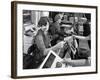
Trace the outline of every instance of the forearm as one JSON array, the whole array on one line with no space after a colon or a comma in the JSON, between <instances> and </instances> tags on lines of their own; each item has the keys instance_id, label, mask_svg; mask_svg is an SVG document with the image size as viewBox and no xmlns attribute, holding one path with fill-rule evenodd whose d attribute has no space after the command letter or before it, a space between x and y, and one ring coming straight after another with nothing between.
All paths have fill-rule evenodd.
<instances>
[{"instance_id":1,"label":"forearm","mask_svg":"<svg viewBox=\"0 0 100 80\"><path fill-rule=\"evenodd\" d=\"M90 36L85 36L87 37L81 36L79 36L75 35L75 38L83 40L90 40Z\"/></svg>"},{"instance_id":2,"label":"forearm","mask_svg":"<svg viewBox=\"0 0 100 80\"><path fill-rule=\"evenodd\" d=\"M45 49L44 54L46 54L51 50L52 50L56 53L58 54L59 51L62 47L64 43L65 42L60 42L55 45L49 48L47 48ZM62 44L62 45L61 46L61 44Z\"/></svg>"},{"instance_id":3,"label":"forearm","mask_svg":"<svg viewBox=\"0 0 100 80\"><path fill-rule=\"evenodd\" d=\"M44 55L47 55L48 54L50 50L52 50L58 54L58 52L60 48L55 45L56 46L54 46L50 48L46 48L44 51Z\"/></svg>"},{"instance_id":4,"label":"forearm","mask_svg":"<svg viewBox=\"0 0 100 80\"><path fill-rule=\"evenodd\" d=\"M80 59L78 60L66 60L66 62L68 65L75 66L83 66L87 65L87 62L89 65L89 61L85 59Z\"/></svg>"}]
</instances>

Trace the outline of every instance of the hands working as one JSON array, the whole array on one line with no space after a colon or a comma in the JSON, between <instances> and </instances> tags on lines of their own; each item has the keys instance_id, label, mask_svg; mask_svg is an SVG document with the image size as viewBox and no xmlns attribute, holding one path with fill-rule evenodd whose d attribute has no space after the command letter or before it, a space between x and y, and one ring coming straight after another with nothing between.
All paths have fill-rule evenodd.
<instances>
[{"instance_id":1,"label":"hands working","mask_svg":"<svg viewBox=\"0 0 100 80\"><path fill-rule=\"evenodd\" d=\"M67 41L68 42L72 42L73 38L73 36L68 36L70 37L65 37L64 39L65 43Z\"/></svg>"}]
</instances>

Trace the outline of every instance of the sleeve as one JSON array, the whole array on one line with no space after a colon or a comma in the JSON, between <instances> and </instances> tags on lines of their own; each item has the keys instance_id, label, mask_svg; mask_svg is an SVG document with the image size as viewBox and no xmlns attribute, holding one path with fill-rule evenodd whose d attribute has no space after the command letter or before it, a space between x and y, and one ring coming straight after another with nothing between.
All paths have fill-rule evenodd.
<instances>
[{"instance_id":1,"label":"sleeve","mask_svg":"<svg viewBox=\"0 0 100 80\"><path fill-rule=\"evenodd\" d=\"M52 24L51 26L50 24L49 31L52 36L52 39L56 39L58 36L56 28L54 24Z\"/></svg>"},{"instance_id":2,"label":"sleeve","mask_svg":"<svg viewBox=\"0 0 100 80\"><path fill-rule=\"evenodd\" d=\"M54 35L56 33L56 29L54 24L51 24L53 25L49 25L51 26L49 27L51 35Z\"/></svg>"},{"instance_id":3,"label":"sleeve","mask_svg":"<svg viewBox=\"0 0 100 80\"><path fill-rule=\"evenodd\" d=\"M44 51L46 48L43 40L43 36L40 34L39 33L36 37L35 41L37 45L40 50L40 51L44 52Z\"/></svg>"}]
</instances>

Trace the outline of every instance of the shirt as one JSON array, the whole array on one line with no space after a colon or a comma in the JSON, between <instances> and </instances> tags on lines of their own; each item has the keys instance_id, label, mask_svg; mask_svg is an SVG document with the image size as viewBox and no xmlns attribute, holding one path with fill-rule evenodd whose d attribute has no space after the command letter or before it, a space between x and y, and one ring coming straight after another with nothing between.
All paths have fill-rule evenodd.
<instances>
[{"instance_id":1,"label":"shirt","mask_svg":"<svg viewBox=\"0 0 100 80\"><path fill-rule=\"evenodd\" d=\"M35 44L37 44L37 46L43 55L44 50L49 47L50 47L50 40L49 35L43 34L45 33L41 30L39 30L35 38Z\"/></svg>"}]
</instances>

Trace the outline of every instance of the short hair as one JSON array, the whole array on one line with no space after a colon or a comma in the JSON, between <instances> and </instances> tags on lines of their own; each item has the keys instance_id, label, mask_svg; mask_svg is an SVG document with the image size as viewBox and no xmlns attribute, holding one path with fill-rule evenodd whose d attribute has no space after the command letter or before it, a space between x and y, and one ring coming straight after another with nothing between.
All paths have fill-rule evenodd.
<instances>
[{"instance_id":1,"label":"short hair","mask_svg":"<svg viewBox=\"0 0 100 80\"><path fill-rule=\"evenodd\" d=\"M59 20L60 19L62 19L61 14L57 14L54 19L55 22Z\"/></svg>"},{"instance_id":2,"label":"short hair","mask_svg":"<svg viewBox=\"0 0 100 80\"><path fill-rule=\"evenodd\" d=\"M47 21L48 23L49 21L48 17L41 17L38 23L38 27L46 26L47 25Z\"/></svg>"}]
</instances>

